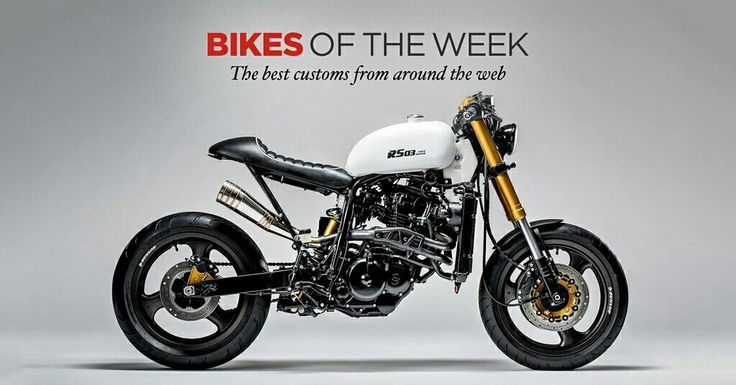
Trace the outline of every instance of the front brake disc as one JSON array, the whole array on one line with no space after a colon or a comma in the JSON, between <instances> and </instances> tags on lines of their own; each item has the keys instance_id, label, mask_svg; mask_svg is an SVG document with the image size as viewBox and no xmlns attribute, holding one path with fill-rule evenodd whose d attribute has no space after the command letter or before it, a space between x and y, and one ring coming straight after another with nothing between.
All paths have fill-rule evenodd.
<instances>
[{"instance_id":1,"label":"front brake disc","mask_svg":"<svg viewBox=\"0 0 736 385\"><path fill-rule=\"evenodd\" d=\"M568 298L565 305L557 309L549 309L545 307L544 302L541 298L545 284L532 273L533 266L531 263L522 273L517 286L517 298L537 298L531 301L527 301L520 306L525 318L535 326L541 329L555 331L562 331L570 329L581 320L588 306L589 300L589 293L587 285L581 274L570 266L559 264L555 264L560 274L557 279L558 284L567 290Z\"/></svg>"}]
</instances>

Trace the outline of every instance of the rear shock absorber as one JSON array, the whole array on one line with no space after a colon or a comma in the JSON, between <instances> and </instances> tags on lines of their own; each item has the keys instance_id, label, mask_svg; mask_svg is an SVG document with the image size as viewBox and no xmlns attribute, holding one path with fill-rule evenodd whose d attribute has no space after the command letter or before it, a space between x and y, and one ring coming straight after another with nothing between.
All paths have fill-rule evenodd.
<instances>
[{"instance_id":1,"label":"rear shock absorber","mask_svg":"<svg viewBox=\"0 0 736 385\"><path fill-rule=\"evenodd\" d=\"M341 209L337 207L327 209L326 216L321 217L319 223L319 228L318 233L322 236L326 236L334 234L337 230L339 226L341 215Z\"/></svg>"}]
</instances>

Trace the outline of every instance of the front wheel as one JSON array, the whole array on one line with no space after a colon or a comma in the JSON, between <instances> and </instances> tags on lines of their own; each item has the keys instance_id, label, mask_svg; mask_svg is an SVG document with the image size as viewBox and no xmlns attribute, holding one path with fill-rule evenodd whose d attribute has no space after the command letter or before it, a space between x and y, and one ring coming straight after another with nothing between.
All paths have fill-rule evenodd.
<instances>
[{"instance_id":1,"label":"front wheel","mask_svg":"<svg viewBox=\"0 0 736 385\"><path fill-rule=\"evenodd\" d=\"M179 369L202 369L217 366L230 360L245 350L258 335L266 319L271 299L267 296L232 295L220 297L188 298L182 294L183 288L195 279L199 280L263 272L267 271L267 266L255 243L240 229L227 220L205 213L188 212L171 215L153 222L138 233L123 251L114 273L112 290L114 310L119 324L126 337L141 353L160 364ZM192 269L195 264L203 262L211 267L212 275L199 275Z\"/></svg>"},{"instance_id":2,"label":"front wheel","mask_svg":"<svg viewBox=\"0 0 736 385\"><path fill-rule=\"evenodd\" d=\"M555 370L570 370L588 364L608 349L621 331L626 316L628 300L628 290L623 270L615 256L601 240L593 234L577 226L562 223L541 229L540 234L547 250L553 258L559 272L557 282L567 295L564 302L553 306L545 297L544 285L534 270L529 249L523 237L516 237L503 246L504 256L495 251L485 267L480 287L479 304L482 321L491 339L511 359L532 369ZM504 306L511 303L517 306Z\"/></svg>"}]
</instances>

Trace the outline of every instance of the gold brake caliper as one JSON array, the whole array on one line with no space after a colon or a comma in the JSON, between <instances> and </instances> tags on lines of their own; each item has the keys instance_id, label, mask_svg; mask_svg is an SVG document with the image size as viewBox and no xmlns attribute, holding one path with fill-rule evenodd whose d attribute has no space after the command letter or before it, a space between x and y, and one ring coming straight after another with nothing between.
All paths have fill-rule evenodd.
<instances>
[{"instance_id":1,"label":"gold brake caliper","mask_svg":"<svg viewBox=\"0 0 736 385\"><path fill-rule=\"evenodd\" d=\"M527 320L537 327L544 330L563 331L572 328L584 315L588 306L589 294L585 280L579 272L567 265L557 264L557 268L560 274L557 278L557 282L567 293L568 298L565 303L550 309L545 306L546 301L542 301L544 286L541 279L531 276L531 268L524 273L525 279L521 282L518 291L518 299L523 301L522 294L527 292L532 296L533 300L522 302L521 309Z\"/></svg>"},{"instance_id":2,"label":"gold brake caliper","mask_svg":"<svg viewBox=\"0 0 736 385\"><path fill-rule=\"evenodd\" d=\"M573 315L580 301L580 299L575 295L578 290L577 286L571 282L569 278L564 276L558 279L558 284L565 288L568 293L568 300L564 308L554 311L548 310L543 304L540 298L544 285L540 284L533 292L533 296L538 298L534 302L534 309L539 312L546 319L552 319L557 321L562 320L566 320Z\"/></svg>"},{"instance_id":3,"label":"gold brake caliper","mask_svg":"<svg viewBox=\"0 0 736 385\"><path fill-rule=\"evenodd\" d=\"M198 270L197 266L193 266L190 271L190 273L187 282L188 285L192 285L200 283L204 281L212 280L214 278L207 272L202 273Z\"/></svg>"}]
</instances>

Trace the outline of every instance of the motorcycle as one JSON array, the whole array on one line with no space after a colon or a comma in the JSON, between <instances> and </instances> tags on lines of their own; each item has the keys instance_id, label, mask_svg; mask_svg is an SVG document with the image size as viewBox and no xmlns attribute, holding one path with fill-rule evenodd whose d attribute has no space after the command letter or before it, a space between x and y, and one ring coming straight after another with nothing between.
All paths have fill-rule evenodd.
<instances>
[{"instance_id":1,"label":"motorcycle","mask_svg":"<svg viewBox=\"0 0 736 385\"><path fill-rule=\"evenodd\" d=\"M492 96L480 93L464 98L451 125L410 114L406 122L379 129L360 140L349 154L345 168L295 159L270 151L257 137L240 137L219 142L208 149L211 157L244 163L272 205L271 210L233 182L225 181L215 200L269 233L290 241L296 256L291 263L268 263L254 240L234 223L209 213L185 212L162 217L142 229L124 249L114 273L112 292L115 314L125 336L143 355L170 368L205 369L226 363L248 348L264 326L272 302L278 311L308 316L337 311L352 317L373 317L390 315L414 288L435 275L452 283L456 294L471 273L474 255L474 235L478 210L482 220L482 265L478 302L481 318L492 341L511 359L532 369L570 370L588 364L608 349L621 331L627 311L628 293L624 271L611 250L593 233L559 219L529 221L508 174L515 165L504 160L514 152L517 138L516 124L502 125ZM317 232L294 226L267 184L265 178L327 195L336 194L336 203L319 219ZM491 231L489 211L491 186L514 229L498 240ZM493 253L487 258L488 240L492 245Z\"/></svg>"}]
</instances>

